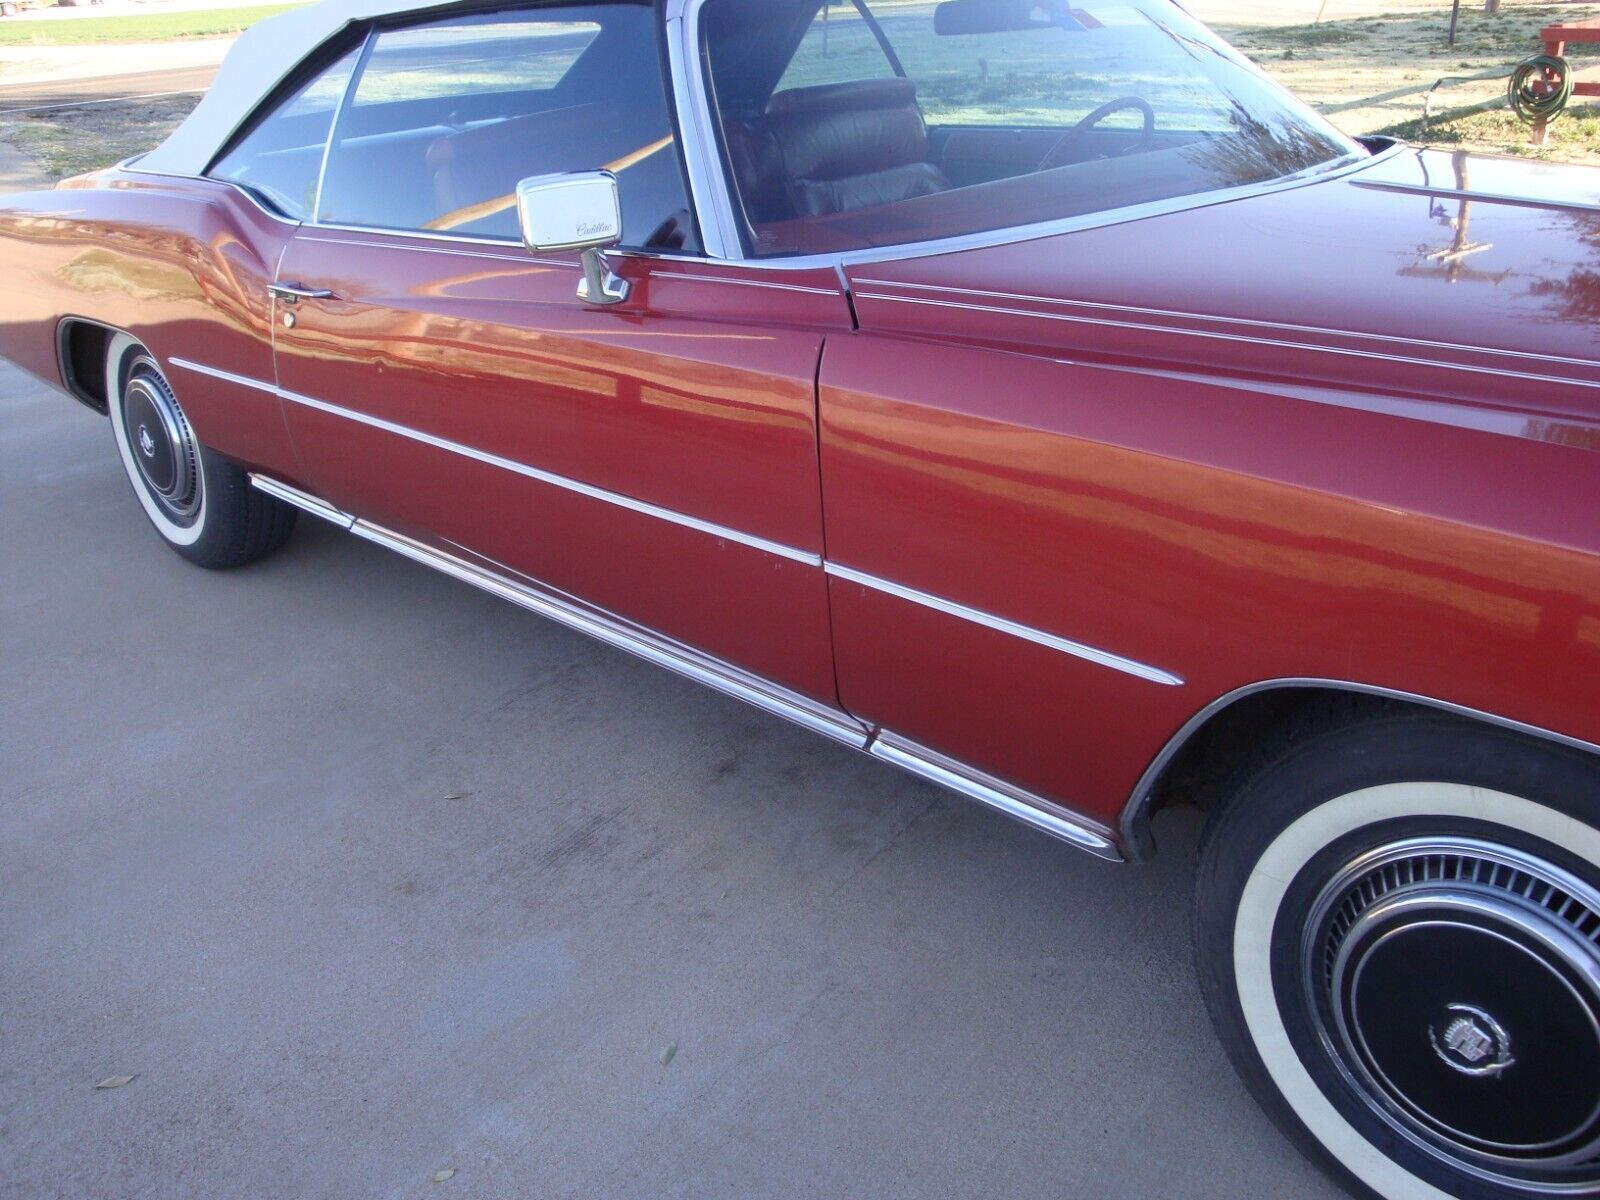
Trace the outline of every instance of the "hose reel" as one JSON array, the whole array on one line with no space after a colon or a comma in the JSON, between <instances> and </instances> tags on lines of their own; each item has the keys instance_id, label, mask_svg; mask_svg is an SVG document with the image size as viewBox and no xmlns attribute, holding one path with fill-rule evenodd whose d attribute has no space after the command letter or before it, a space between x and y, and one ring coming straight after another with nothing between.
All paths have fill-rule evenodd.
<instances>
[{"instance_id":1,"label":"hose reel","mask_svg":"<svg viewBox=\"0 0 1600 1200\"><path fill-rule=\"evenodd\" d=\"M1509 100L1511 108L1525 122L1531 124L1552 119L1566 109L1574 94L1574 83L1570 64L1565 57L1542 54L1521 63L1512 74L1509 85Z\"/></svg>"}]
</instances>

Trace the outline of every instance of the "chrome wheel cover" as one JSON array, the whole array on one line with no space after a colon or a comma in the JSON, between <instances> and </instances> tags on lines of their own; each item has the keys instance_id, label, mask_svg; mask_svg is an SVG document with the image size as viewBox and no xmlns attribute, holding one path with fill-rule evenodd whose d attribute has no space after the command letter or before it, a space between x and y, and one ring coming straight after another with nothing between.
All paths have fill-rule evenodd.
<instances>
[{"instance_id":1,"label":"chrome wheel cover","mask_svg":"<svg viewBox=\"0 0 1600 1200\"><path fill-rule=\"evenodd\" d=\"M1316 1041L1364 1107L1440 1165L1530 1196L1555 1196L1592 1192L1600 1182L1600 890L1536 855L1476 838L1440 837L1402 841L1364 853L1334 873L1311 907L1300 943L1300 970Z\"/></svg>"},{"instance_id":2,"label":"chrome wheel cover","mask_svg":"<svg viewBox=\"0 0 1600 1200\"><path fill-rule=\"evenodd\" d=\"M191 524L202 509L202 478L197 445L187 420L172 391L148 357L133 362L118 401L121 407L122 425L141 482L162 510L177 524Z\"/></svg>"}]
</instances>

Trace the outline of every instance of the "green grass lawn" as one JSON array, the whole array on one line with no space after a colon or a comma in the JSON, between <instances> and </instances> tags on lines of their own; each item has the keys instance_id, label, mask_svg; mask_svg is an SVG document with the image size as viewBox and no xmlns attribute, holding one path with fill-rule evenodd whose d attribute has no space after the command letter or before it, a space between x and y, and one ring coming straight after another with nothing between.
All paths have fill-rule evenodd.
<instances>
[{"instance_id":1,"label":"green grass lawn","mask_svg":"<svg viewBox=\"0 0 1600 1200\"><path fill-rule=\"evenodd\" d=\"M82 45L169 41L235 35L257 21L298 5L290 4L274 4L226 9L78 18L45 21L27 20L0 20L0 46L9 47Z\"/></svg>"}]
</instances>

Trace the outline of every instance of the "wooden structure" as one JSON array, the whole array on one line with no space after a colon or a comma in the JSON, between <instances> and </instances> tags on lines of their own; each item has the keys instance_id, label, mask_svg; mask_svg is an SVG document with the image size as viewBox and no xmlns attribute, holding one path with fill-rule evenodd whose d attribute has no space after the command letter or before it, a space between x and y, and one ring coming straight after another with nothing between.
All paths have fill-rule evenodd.
<instances>
[{"instance_id":1,"label":"wooden structure","mask_svg":"<svg viewBox=\"0 0 1600 1200\"><path fill-rule=\"evenodd\" d=\"M1554 57L1564 57L1568 43L1600 43L1600 20L1549 25L1543 29L1540 36L1545 54ZM1573 97L1600 97L1600 82L1576 82L1573 87ZM1550 117L1542 117L1533 126L1532 139L1535 146L1544 144Z\"/></svg>"},{"instance_id":2,"label":"wooden structure","mask_svg":"<svg viewBox=\"0 0 1600 1200\"><path fill-rule=\"evenodd\" d=\"M1448 45L1453 48L1456 42L1461 4L1461 0L1453 0ZM1500 5L1500 0L1485 0L1484 9L1486 13L1493 13L1498 12Z\"/></svg>"}]
</instances>

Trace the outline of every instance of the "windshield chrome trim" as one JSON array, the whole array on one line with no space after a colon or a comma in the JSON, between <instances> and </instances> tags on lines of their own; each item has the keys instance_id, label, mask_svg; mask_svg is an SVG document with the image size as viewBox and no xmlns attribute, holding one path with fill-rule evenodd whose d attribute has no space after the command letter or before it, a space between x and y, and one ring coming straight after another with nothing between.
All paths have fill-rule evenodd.
<instances>
[{"instance_id":1,"label":"windshield chrome trim","mask_svg":"<svg viewBox=\"0 0 1600 1200\"><path fill-rule=\"evenodd\" d=\"M710 123L712 119L708 80L698 52L701 13L708 0L668 0L665 9L675 79L680 70L687 88L674 87L679 107L688 104L705 124L695 126L694 146L684 146L686 160L692 148L705 158L701 188L691 188L698 209L704 192L712 201L715 216L733 236L712 255L704 213L700 216L708 254L762 270L805 270L926 257L1011 244L1168 215L1297 188L1343 177L1391 157L1407 147L1398 141L1375 154L1359 146L1348 155L1275 180L1119 208L1081 216L886 247L777 258L752 257L745 253L733 200L728 191L722 155ZM1305 103L1225 42L1234 60L1303 107Z\"/></svg>"},{"instance_id":2,"label":"windshield chrome trim","mask_svg":"<svg viewBox=\"0 0 1600 1200\"><path fill-rule=\"evenodd\" d=\"M685 21L681 13L673 14L682 4L669 4L664 28L672 93L691 199L700 229L702 246L706 257L716 260L736 260L744 257L736 212L728 192L724 170L711 122L711 104L704 73L699 67L698 23Z\"/></svg>"},{"instance_id":3,"label":"windshield chrome trim","mask_svg":"<svg viewBox=\"0 0 1600 1200\"><path fill-rule=\"evenodd\" d=\"M828 575L975 624L1150 682L1166 686L1183 686L1185 679L1170 672L955 602L945 599L844 566L829 560L824 568Z\"/></svg>"},{"instance_id":4,"label":"windshield chrome trim","mask_svg":"<svg viewBox=\"0 0 1600 1200\"><path fill-rule=\"evenodd\" d=\"M1049 221L902 245L784 258L749 258L741 260L748 267L782 270L811 269L836 265L847 267L938 256L972 250L992 248L1121 225L1157 217L1193 211L1287 191L1344 178L1395 154L1402 147L1398 144L1375 155L1365 153L1324 164L1301 173L1268 182L1135 205Z\"/></svg>"}]
</instances>

